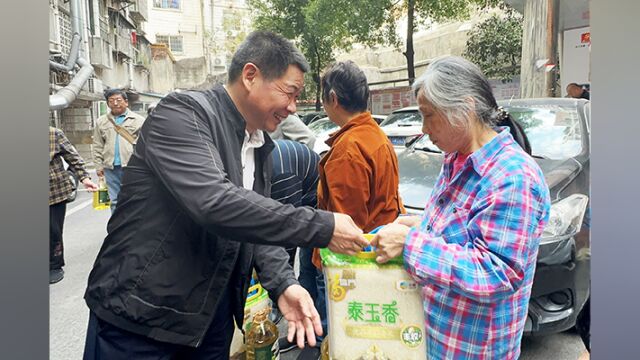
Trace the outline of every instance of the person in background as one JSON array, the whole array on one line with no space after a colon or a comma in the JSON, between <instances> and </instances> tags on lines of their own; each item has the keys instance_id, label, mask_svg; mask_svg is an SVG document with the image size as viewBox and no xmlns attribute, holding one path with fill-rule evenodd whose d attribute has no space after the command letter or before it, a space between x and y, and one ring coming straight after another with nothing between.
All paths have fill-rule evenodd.
<instances>
[{"instance_id":1,"label":"person in background","mask_svg":"<svg viewBox=\"0 0 640 360\"><path fill-rule=\"evenodd\" d=\"M516 360L520 353L520 345L528 309L540 237L549 218L550 208L549 190L540 167L512 137L509 126L495 128L495 124L514 121L510 115L498 107L489 83L477 66L461 57L445 56L434 60L413 85L420 111L423 117L423 131L444 153L444 163L421 218L417 216L401 217L378 232L371 244L377 248L377 262L383 263L397 256L403 256L406 271L421 285L426 323L427 357L435 359L489 359Z\"/></svg>"},{"instance_id":2,"label":"person in background","mask_svg":"<svg viewBox=\"0 0 640 360\"><path fill-rule=\"evenodd\" d=\"M75 186L72 182L63 163L63 158L76 175L80 183L89 191L95 191L99 188L92 182L90 176L85 167L85 162L65 135L62 130L49 126L49 149L50 153L49 172L49 210L50 232L50 284L56 283L62 280L64 276L63 266L65 265L64 257L63 230L67 201Z\"/></svg>"},{"instance_id":3,"label":"person in background","mask_svg":"<svg viewBox=\"0 0 640 360\"><path fill-rule=\"evenodd\" d=\"M575 98L580 98L589 100L590 98L590 91L586 88L576 83L571 83L566 86L567 95L568 97Z\"/></svg>"},{"instance_id":4,"label":"person in background","mask_svg":"<svg viewBox=\"0 0 640 360\"><path fill-rule=\"evenodd\" d=\"M96 121L93 136L93 157L98 177L105 177L109 197L111 201L111 211L115 209L122 181L123 168L126 167L133 151L135 140L145 119L141 116L128 109L128 98L125 91L118 89L113 89L105 91L105 96L110 112L99 117ZM125 138L115 129L119 126L131 135L133 143Z\"/></svg>"},{"instance_id":5,"label":"person in background","mask_svg":"<svg viewBox=\"0 0 640 360\"><path fill-rule=\"evenodd\" d=\"M281 121L296 111L296 101L304 85L304 74L310 67L301 52L286 38L270 32L256 31L246 37L232 58L227 82L202 91L174 92L164 97L145 121L133 154L125 170L117 207L107 226L108 232L90 274L84 298L90 310L84 359L227 359L235 324L243 325L245 303L252 273L255 268L259 280L288 323L287 339L303 347L306 339L313 347L316 335L323 334L319 316L307 291L299 285L284 247L326 247L340 253L355 254L369 243L348 215L283 204L270 198L273 141L264 132L274 130Z\"/></svg>"},{"instance_id":6,"label":"person in background","mask_svg":"<svg viewBox=\"0 0 640 360\"><path fill-rule=\"evenodd\" d=\"M317 204L317 187L319 178L318 171L319 155L312 151L306 146L298 142L290 140L274 140L275 148L271 153L273 168L271 183L271 198L285 204L290 204L297 207L304 206L315 208ZM301 247L299 253L299 261L300 265L298 281L309 293L322 319L324 319L324 308L317 302L318 292L316 285L317 277L321 275L312 262L313 248ZM295 348L297 344L289 341L285 336L280 338L279 343L280 352L284 353ZM289 264L293 268L297 248L286 248L289 255ZM274 308L277 319L279 312Z\"/></svg>"},{"instance_id":7,"label":"person in background","mask_svg":"<svg viewBox=\"0 0 640 360\"><path fill-rule=\"evenodd\" d=\"M331 121L341 128L331 135L326 143L331 147L319 163L318 208L348 214L364 232L369 232L382 225L390 223L405 211L398 192L399 174L398 163L395 151L390 141L367 110L369 95L369 87L364 72L352 61L333 63L323 74L321 80L323 107ZM322 306L326 306L324 284L322 279L318 284L318 293ZM318 249L314 249L313 262L318 269L322 268Z\"/></svg>"},{"instance_id":8,"label":"person in background","mask_svg":"<svg viewBox=\"0 0 640 360\"><path fill-rule=\"evenodd\" d=\"M297 115L291 114L279 124L274 132L269 132L269 136L274 140L278 140L283 139L296 141L306 145L308 148L313 150L316 139L313 133L302 121Z\"/></svg>"}]
</instances>

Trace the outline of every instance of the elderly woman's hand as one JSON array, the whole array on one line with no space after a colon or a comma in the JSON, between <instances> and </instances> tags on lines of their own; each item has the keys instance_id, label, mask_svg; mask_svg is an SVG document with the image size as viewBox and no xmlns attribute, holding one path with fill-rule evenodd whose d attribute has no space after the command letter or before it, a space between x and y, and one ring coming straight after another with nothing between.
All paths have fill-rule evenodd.
<instances>
[{"instance_id":1,"label":"elderly woman's hand","mask_svg":"<svg viewBox=\"0 0 640 360\"><path fill-rule=\"evenodd\" d=\"M416 227L420 224L421 220L421 216L415 215L403 215L396 218L396 220L392 223L404 225L410 227Z\"/></svg>"},{"instance_id":2,"label":"elderly woman's hand","mask_svg":"<svg viewBox=\"0 0 640 360\"><path fill-rule=\"evenodd\" d=\"M375 247L377 256L375 260L379 263L384 263L395 257L399 256L402 254L406 238L410 230L410 227L400 224L394 222L385 226L379 231L371 242L371 245Z\"/></svg>"}]
</instances>

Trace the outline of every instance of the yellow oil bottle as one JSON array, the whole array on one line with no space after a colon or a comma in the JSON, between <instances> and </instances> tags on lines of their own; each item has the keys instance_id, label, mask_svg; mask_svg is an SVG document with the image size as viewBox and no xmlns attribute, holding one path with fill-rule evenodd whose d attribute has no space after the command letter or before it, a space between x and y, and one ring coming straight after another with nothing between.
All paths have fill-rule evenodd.
<instances>
[{"instance_id":1,"label":"yellow oil bottle","mask_svg":"<svg viewBox=\"0 0 640 360\"><path fill-rule=\"evenodd\" d=\"M99 177L99 183L98 185L99 189L93 193L93 209L99 210L110 209L110 200L104 177Z\"/></svg>"},{"instance_id":2,"label":"yellow oil bottle","mask_svg":"<svg viewBox=\"0 0 640 360\"><path fill-rule=\"evenodd\" d=\"M321 344L320 352L321 352L320 360L330 360L329 349L329 339L326 335Z\"/></svg>"},{"instance_id":3,"label":"yellow oil bottle","mask_svg":"<svg viewBox=\"0 0 640 360\"><path fill-rule=\"evenodd\" d=\"M245 341L246 353L246 360L279 360L279 355L278 340L279 334L277 326L268 318L272 308L269 307L255 314L249 330L246 335Z\"/></svg>"}]
</instances>

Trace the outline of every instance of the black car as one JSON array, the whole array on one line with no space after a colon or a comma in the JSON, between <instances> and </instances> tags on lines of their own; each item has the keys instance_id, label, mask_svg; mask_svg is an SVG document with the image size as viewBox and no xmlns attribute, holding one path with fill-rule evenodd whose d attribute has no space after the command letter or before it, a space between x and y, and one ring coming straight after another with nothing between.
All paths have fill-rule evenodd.
<instances>
[{"instance_id":1,"label":"black car","mask_svg":"<svg viewBox=\"0 0 640 360\"><path fill-rule=\"evenodd\" d=\"M535 275L524 334L539 335L561 332L574 326L577 317L590 295L590 235L589 231L590 213L589 209L590 131L590 102L582 99L556 98L524 99L498 102L523 126L532 147L532 154L541 168L549 185L552 204L549 223L544 230L540 244ZM398 155L400 176L400 192L405 206L409 212L418 214L422 213L442 166L443 155L437 147L430 142L427 135L423 135Z\"/></svg>"}]
</instances>

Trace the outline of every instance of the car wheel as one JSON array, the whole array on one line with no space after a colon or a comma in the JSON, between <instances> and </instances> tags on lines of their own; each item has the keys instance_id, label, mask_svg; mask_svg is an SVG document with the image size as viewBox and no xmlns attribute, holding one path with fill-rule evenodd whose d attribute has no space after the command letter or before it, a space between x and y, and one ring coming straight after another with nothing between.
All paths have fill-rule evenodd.
<instances>
[{"instance_id":1,"label":"car wheel","mask_svg":"<svg viewBox=\"0 0 640 360\"><path fill-rule=\"evenodd\" d=\"M77 191L79 183L78 179L74 172L70 171L67 171L67 174L70 180L73 185L73 190L69 196L67 200L67 202L72 202L76 199L77 195Z\"/></svg>"}]
</instances>

